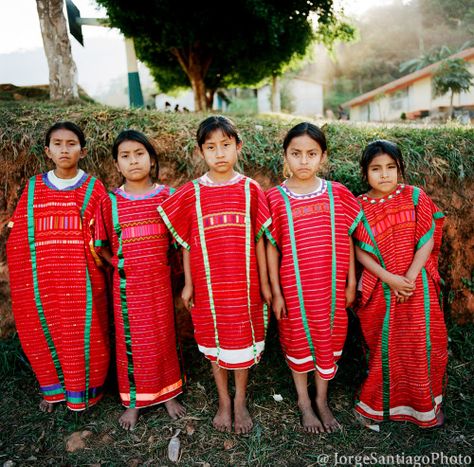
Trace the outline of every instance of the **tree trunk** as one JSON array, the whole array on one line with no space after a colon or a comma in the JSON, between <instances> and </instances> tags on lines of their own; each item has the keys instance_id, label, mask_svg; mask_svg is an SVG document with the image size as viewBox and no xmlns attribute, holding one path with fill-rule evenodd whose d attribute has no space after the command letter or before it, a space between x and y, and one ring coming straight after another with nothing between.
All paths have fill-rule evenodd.
<instances>
[{"instance_id":1,"label":"tree trunk","mask_svg":"<svg viewBox=\"0 0 474 467\"><path fill-rule=\"evenodd\" d=\"M272 76L271 97L271 111L274 112L281 112L281 104L280 89L280 85L278 76L274 75Z\"/></svg>"},{"instance_id":2,"label":"tree trunk","mask_svg":"<svg viewBox=\"0 0 474 467\"><path fill-rule=\"evenodd\" d=\"M204 80L212 60L212 56L201 49L199 43L195 43L191 48L186 50L174 48L171 51L176 57L182 68L184 70L190 81L194 95L195 111L204 111L208 108L206 94L206 88Z\"/></svg>"},{"instance_id":3,"label":"tree trunk","mask_svg":"<svg viewBox=\"0 0 474 467\"><path fill-rule=\"evenodd\" d=\"M192 88L194 95L194 101L195 111L205 111L207 108L206 90L204 80L202 77L198 75L191 75L190 78Z\"/></svg>"},{"instance_id":4,"label":"tree trunk","mask_svg":"<svg viewBox=\"0 0 474 467\"><path fill-rule=\"evenodd\" d=\"M207 110L212 110L213 103L216 90L214 89L207 89L206 96L206 106Z\"/></svg>"},{"instance_id":5,"label":"tree trunk","mask_svg":"<svg viewBox=\"0 0 474 467\"><path fill-rule=\"evenodd\" d=\"M449 120L454 118L453 111L453 104L454 92L452 91L451 93L450 100L449 115L448 120Z\"/></svg>"},{"instance_id":6,"label":"tree trunk","mask_svg":"<svg viewBox=\"0 0 474 467\"><path fill-rule=\"evenodd\" d=\"M49 70L50 100L64 100L69 101L78 99L77 69L72 56L66 21L63 12L63 0L36 0L45 53L46 54Z\"/></svg>"}]
</instances>

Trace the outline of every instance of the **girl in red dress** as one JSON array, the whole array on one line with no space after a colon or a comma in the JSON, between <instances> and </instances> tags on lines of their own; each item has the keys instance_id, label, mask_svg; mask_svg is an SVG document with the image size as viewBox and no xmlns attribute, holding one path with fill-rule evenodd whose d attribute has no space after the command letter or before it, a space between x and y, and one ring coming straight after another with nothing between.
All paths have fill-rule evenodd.
<instances>
[{"instance_id":1,"label":"girl in red dress","mask_svg":"<svg viewBox=\"0 0 474 467\"><path fill-rule=\"evenodd\" d=\"M185 413L184 407L176 401L176 396L182 392L182 381L176 346L174 311L168 259L171 238L167 229L157 212L157 207L170 196L172 188L154 183L152 174L158 175L158 158L154 148L145 135L134 130L126 130L118 135L113 146L112 153L117 169L126 180L123 185L102 198L96 217L95 248L99 255L114 266L113 287L117 369L120 397L123 405L127 408L118 421L126 431L134 428L141 408L163 403L172 419L176 419Z\"/></svg>"},{"instance_id":2,"label":"girl in red dress","mask_svg":"<svg viewBox=\"0 0 474 467\"><path fill-rule=\"evenodd\" d=\"M160 214L178 242L184 247L183 254L185 285L182 296L185 305L191 312L198 349L210 360L219 398L219 408L213 420L214 427L220 431L230 431L232 427L232 404L228 389L228 374L231 369L235 377L234 418L234 429L236 433L248 433L253 425L246 403L246 391L248 376L248 369L259 361L264 348L265 334L268 317L262 296L268 304L270 296L265 257L264 234L271 221L264 193L256 182L234 170L242 142L233 123L224 116L213 116L201 122L197 132L197 141L201 155L210 170L205 175L184 185L159 207Z\"/></svg>"},{"instance_id":3,"label":"girl in red dress","mask_svg":"<svg viewBox=\"0 0 474 467\"><path fill-rule=\"evenodd\" d=\"M314 433L331 432L338 429L339 425L329 408L327 400L328 381L334 377L337 369L336 363L341 355L347 331L347 308L355 300L356 286L353 249L351 235L362 215L357 201L347 188L340 184L319 178L317 173L327 156L327 146L324 133L314 124L303 122L292 128L283 141L284 161L291 174L282 184L267 191L272 220L270 241L267 247L267 257L273 298L272 307L278 322L281 345L292 374L298 396L298 404L302 417L302 425L306 431ZM316 397L314 410L308 393L307 374L315 370Z\"/></svg>"},{"instance_id":4,"label":"girl in red dress","mask_svg":"<svg viewBox=\"0 0 474 467\"><path fill-rule=\"evenodd\" d=\"M359 285L361 296L358 312L364 337L369 350L369 373L361 388L356 407L357 413L374 420L410 421L422 427L440 426L444 419L441 407L447 356L447 335L439 298L441 280L437 268L437 264L442 232L443 215L429 197L419 188L403 184L404 168L401 152L395 144L383 139L369 144L363 154L361 161L362 175L371 188L367 193L358 197L364 212L364 218L355 231L357 259L365 266Z\"/></svg>"},{"instance_id":5,"label":"girl in red dress","mask_svg":"<svg viewBox=\"0 0 474 467\"><path fill-rule=\"evenodd\" d=\"M87 155L85 135L73 122L56 122L46 133L45 152L55 165L55 169L31 178L21 196L10 224L11 230L7 244L7 251L13 314L22 347L38 380L43 399L40 404L41 411L52 412L54 403L65 401L68 408L75 411L83 410L99 401L102 395L109 362L109 350L106 281L103 273L95 263L90 246L92 242L91 225L97 205L106 192L102 183L79 168L79 161Z\"/></svg>"}]
</instances>

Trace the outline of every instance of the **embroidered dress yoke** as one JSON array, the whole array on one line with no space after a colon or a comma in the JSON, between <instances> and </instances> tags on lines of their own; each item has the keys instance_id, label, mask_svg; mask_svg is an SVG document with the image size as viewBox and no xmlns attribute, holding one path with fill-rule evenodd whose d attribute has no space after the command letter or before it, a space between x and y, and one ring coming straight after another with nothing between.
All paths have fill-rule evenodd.
<instances>
[{"instance_id":1,"label":"embroidered dress yoke","mask_svg":"<svg viewBox=\"0 0 474 467\"><path fill-rule=\"evenodd\" d=\"M170 196L170 187L159 185L145 195L131 195L119 188L103 198L97 216L95 247L100 256L103 246L109 246L114 256L113 292L116 342L116 358L120 397L123 405L127 407L138 408L161 403L173 398L182 392L182 381L177 352L173 301L168 258L171 236L157 212L157 206Z\"/></svg>"},{"instance_id":2,"label":"embroidered dress yoke","mask_svg":"<svg viewBox=\"0 0 474 467\"><path fill-rule=\"evenodd\" d=\"M261 299L255 245L271 222L265 197L259 185L250 178L238 174L226 184L216 184L206 176L185 184L171 197L160 206L159 211L165 222L179 243L190 251L191 271L194 288L194 305L191 311L196 341L201 352L210 360L225 368L234 369L248 368L259 361L264 347L267 312Z\"/></svg>"},{"instance_id":3,"label":"embroidered dress yoke","mask_svg":"<svg viewBox=\"0 0 474 467\"><path fill-rule=\"evenodd\" d=\"M362 386L356 410L366 417L377 420L391 419L411 421L422 427L434 426L443 395L443 382L447 361L447 337L443 314L439 304L440 278L437 267L438 256L441 242L443 215L428 196L421 189L408 185L400 185L394 193L379 199L374 199L365 194L359 197L365 216L364 222L359 224L354 236L359 247L373 256L376 261L389 272L399 275L404 275L412 263L415 253L431 238L435 239L431 255L417 278L415 293L404 303L397 303L396 298L387 285L367 270L363 270L360 285L362 296L358 311L364 337L369 349L369 374Z\"/></svg>"},{"instance_id":4,"label":"embroidered dress yoke","mask_svg":"<svg viewBox=\"0 0 474 467\"><path fill-rule=\"evenodd\" d=\"M281 255L280 280L289 317L278 321L281 345L288 364L292 370L303 373L316 369L322 379L332 379L337 369L336 363L341 355L347 331L347 313L345 307L345 288L349 268L350 236L362 215L357 201L347 188L336 182L321 180L320 188L311 194L299 195L289 190L284 183L267 191L272 220L270 241L279 249Z\"/></svg>"},{"instance_id":5,"label":"embroidered dress yoke","mask_svg":"<svg viewBox=\"0 0 474 467\"><path fill-rule=\"evenodd\" d=\"M47 174L35 176L30 179L20 199L13 218L13 225L7 244L7 254L9 270L13 313L21 344L37 378L45 400L51 403L65 401L71 410L82 410L100 400L109 362L109 353L106 287L104 274L98 268L91 253L92 236L91 232L94 213L100 199L105 193L105 189L100 181L84 173L76 184L60 190L50 182Z\"/></svg>"}]
</instances>

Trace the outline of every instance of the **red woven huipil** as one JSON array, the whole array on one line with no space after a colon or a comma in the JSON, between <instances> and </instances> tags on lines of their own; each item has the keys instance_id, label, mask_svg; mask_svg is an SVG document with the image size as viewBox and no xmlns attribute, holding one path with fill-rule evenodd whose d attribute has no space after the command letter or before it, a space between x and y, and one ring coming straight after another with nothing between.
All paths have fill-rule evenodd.
<instances>
[{"instance_id":1,"label":"red woven huipil","mask_svg":"<svg viewBox=\"0 0 474 467\"><path fill-rule=\"evenodd\" d=\"M214 184L205 176L184 185L171 197L162 204L159 211L167 225L179 243L190 251L191 271L194 288L194 305L191 312L196 340L200 351L210 360L225 368L236 369L248 368L259 361L264 345L267 316L261 297L255 249L255 245L271 221L264 193L256 182L249 178L239 174L226 184Z\"/></svg>"},{"instance_id":2,"label":"red woven huipil","mask_svg":"<svg viewBox=\"0 0 474 467\"><path fill-rule=\"evenodd\" d=\"M98 254L102 246L109 246L114 256L113 291L117 371L120 395L123 406L135 408L161 403L173 398L182 392L182 381L177 352L173 301L168 258L171 236L157 212L157 206L170 196L170 187L159 185L145 195L130 195L119 188L103 198L96 216L97 222L95 244Z\"/></svg>"},{"instance_id":3,"label":"red woven huipil","mask_svg":"<svg viewBox=\"0 0 474 467\"><path fill-rule=\"evenodd\" d=\"M345 307L345 286L349 267L350 237L361 217L360 206L348 189L339 183L322 180L318 190L308 195L300 195L293 193L283 184L266 191L272 217L271 240L281 253L280 281L289 317L278 321L281 345L289 367L294 371L304 373L315 369L322 379L332 379L337 371L336 362L341 356L347 331L347 313Z\"/></svg>"},{"instance_id":4,"label":"red woven huipil","mask_svg":"<svg viewBox=\"0 0 474 467\"><path fill-rule=\"evenodd\" d=\"M90 250L92 244L91 223L97 204L106 191L101 182L86 174L71 188L59 190L51 184L44 173L30 179L20 199L12 220L13 225L7 244L7 250L13 313L22 347L35 373L45 400L51 403L66 400L68 407L73 410L81 410L96 403L101 397L109 361L106 284L104 276L95 263Z\"/></svg>"},{"instance_id":5,"label":"red woven huipil","mask_svg":"<svg viewBox=\"0 0 474 467\"><path fill-rule=\"evenodd\" d=\"M369 374L362 387L356 409L360 414L375 420L407 420L424 427L436 425L436 415L442 401L443 383L447 361L447 335L442 311L439 304L440 284L441 280L437 268L438 255L441 242L443 216L433 202L421 189L406 185L400 185L395 192L380 199L373 199L365 195L359 197L367 221L360 223L354 235L358 246L372 255L389 272L403 276L412 262L415 254L430 238L434 238L434 247L431 255L416 281L416 290L406 303L400 304L389 287L365 269L359 285L362 291L358 312L364 337L369 349Z\"/></svg>"}]
</instances>

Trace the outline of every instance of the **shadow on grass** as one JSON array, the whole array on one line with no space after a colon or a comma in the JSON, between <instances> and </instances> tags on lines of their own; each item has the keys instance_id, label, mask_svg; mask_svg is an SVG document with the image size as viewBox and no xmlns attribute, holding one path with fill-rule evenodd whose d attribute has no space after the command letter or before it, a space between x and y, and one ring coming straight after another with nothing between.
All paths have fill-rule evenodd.
<instances>
[{"instance_id":1,"label":"shadow on grass","mask_svg":"<svg viewBox=\"0 0 474 467\"><path fill-rule=\"evenodd\" d=\"M395 464L387 456L429 456L429 465L446 465L441 456L468 456L474 444L473 364L471 360L474 348L474 325L461 326L448 323L450 355L445 409L448 421L444 429L436 430L422 430L410 423L383 423L379 432L370 431L357 423L352 414L353 401L365 371L365 360L356 319L351 316L348 337L338 372L329 389L330 403L343 428L340 432L326 435L308 435L300 428L295 391L279 346L275 320L270 322L265 353L260 364L251 370L249 388L249 406L256 427L246 436L218 433L210 426L218 402L209 363L200 355L193 341L184 341L183 352L187 376L186 391L180 398L188 412L186 418L176 421L170 420L162 406L154 407L144 411L134 432L123 432L116 421L122 412L112 367L109 377L105 397L97 406L84 413L74 413L59 404L51 415L42 413L37 409L40 398L37 384L16 338L0 342L0 383L1 405L0 430L0 464L10 460L19 465L172 465L167 458L167 445L175 430L180 428L181 452L179 465L222 466L232 465L279 466L335 465L336 460L354 466L358 460L349 456L368 456L367 465ZM71 453L66 452L65 440L72 432L86 430L92 433L87 439L85 449ZM284 400L276 403L272 394L280 394Z\"/></svg>"}]
</instances>

